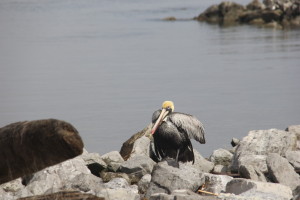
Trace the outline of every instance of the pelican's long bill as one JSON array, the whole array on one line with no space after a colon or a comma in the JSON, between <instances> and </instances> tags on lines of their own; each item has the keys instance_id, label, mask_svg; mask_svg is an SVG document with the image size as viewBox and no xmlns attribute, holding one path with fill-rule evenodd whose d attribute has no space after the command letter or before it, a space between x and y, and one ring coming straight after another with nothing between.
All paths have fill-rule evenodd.
<instances>
[{"instance_id":1,"label":"pelican's long bill","mask_svg":"<svg viewBox=\"0 0 300 200\"><path fill-rule=\"evenodd\" d=\"M162 109L161 113L159 117L155 123L151 130L151 134L154 134L156 130L161 123L168 114L170 112L165 109Z\"/></svg>"}]
</instances>

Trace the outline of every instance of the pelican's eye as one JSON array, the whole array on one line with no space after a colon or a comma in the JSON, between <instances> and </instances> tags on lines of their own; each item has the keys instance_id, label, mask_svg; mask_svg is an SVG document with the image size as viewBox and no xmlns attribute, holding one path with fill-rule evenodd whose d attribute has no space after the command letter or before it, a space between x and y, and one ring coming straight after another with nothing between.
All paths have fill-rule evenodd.
<instances>
[{"instance_id":1,"label":"pelican's eye","mask_svg":"<svg viewBox=\"0 0 300 200\"><path fill-rule=\"evenodd\" d=\"M166 109L166 111L171 112L172 112L172 108L168 106Z\"/></svg>"}]
</instances>

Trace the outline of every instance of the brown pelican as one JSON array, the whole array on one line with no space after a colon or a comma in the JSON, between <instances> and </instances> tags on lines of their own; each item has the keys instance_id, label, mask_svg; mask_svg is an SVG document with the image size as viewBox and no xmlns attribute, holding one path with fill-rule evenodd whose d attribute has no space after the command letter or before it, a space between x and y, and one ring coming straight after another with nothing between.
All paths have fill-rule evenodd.
<instances>
[{"instance_id":1,"label":"brown pelican","mask_svg":"<svg viewBox=\"0 0 300 200\"><path fill-rule=\"evenodd\" d=\"M199 142L203 145L205 143L204 128L201 122L196 118L194 116L177 112L173 112L174 110L174 105L172 101L163 101L162 108L154 112L152 118L153 127L150 133L153 135L154 139L155 154L159 160L166 158L172 158L176 160L176 162L181 161L181 162L194 161L194 155L193 148L192 144L190 140L192 138Z\"/></svg>"}]
</instances>

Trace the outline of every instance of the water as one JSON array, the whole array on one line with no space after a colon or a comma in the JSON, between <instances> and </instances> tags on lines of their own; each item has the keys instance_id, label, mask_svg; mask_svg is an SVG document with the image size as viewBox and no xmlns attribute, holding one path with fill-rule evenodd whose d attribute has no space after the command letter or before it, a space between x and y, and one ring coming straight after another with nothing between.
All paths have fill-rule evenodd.
<instances>
[{"instance_id":1,"label":"water","mask_svg":"<svg viewBox=\"0 0 300 200\"><path fill-rule=\"evenodd\" d=\"M174 100L176 111L189 113L198 117L206 127L206 135L207 145L193 144L205 156L209 156L214 149L228 147L232 137L243 138L250 130L275 128L284 129L289 125L300 124L300 30L280 30L264 29L248 26L228 27L224 28L194 21L180 21L170 22L159 20L165 17L174 16L178 18L191 18L198 15L209 6L220 1L176 0L156 0L152 1L122 0L1 0L0 5L0 100L0 127L18 121L51 118L56 118L70 122L79 130L88 151L102 154L114 150L119 150L123 142L150 123L152 113L159 108L164 100ZM248 1L238 1L245 5Z\"/></svg>"}]
</instances>

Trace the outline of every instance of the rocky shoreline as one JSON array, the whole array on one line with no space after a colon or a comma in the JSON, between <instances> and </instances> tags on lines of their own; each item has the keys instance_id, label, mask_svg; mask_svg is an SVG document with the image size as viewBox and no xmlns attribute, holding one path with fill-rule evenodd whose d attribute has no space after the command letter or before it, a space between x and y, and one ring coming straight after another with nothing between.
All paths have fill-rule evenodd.
<instances>
[{"instance_id":1,"label":"rocky shoreline","mask_svg":"<svg viewBox=\"0 0 300 200\"><path fill-rule=\"evenodd\" d=\"M251 131L242 140L232 139L232 149L216 149L208 159L195 150L195 163L178 163L171 159L156 163L151 157L151 137L149 133L150 124L142 131L134 135L124 143L120 151L113 151L103 155L96 153L89 153L85 149L81 155L44 169L0 185L0 199L21 199L25 200L58 199L100 199L127 200L131 199L170 200L176 199L187 200L201 199L206 200L222 199L227 200L264 200L268 199L289 200L300 200L300 125L290 126L285 130L272 129Z\"/></svg>"},{"instance_id":2,"label":"rocky shoreline","mask_svg":"<svg viewBox=\"0 0 300 200\"><path fill-rule=\"evenodd\" d=\"M219 4L212 5L203 12L197 16L192 19L202 22L206 22L212 24L218 24L222 26L230 26L242 24L253 25L266 28L289 29L300 28L300 0L262 0L262 3L258 0L254 0L245 6L231 1L224 1ZM163 20L170 21L181 20L174 17L167 17Z\"/></svg>"}]
</instances>

